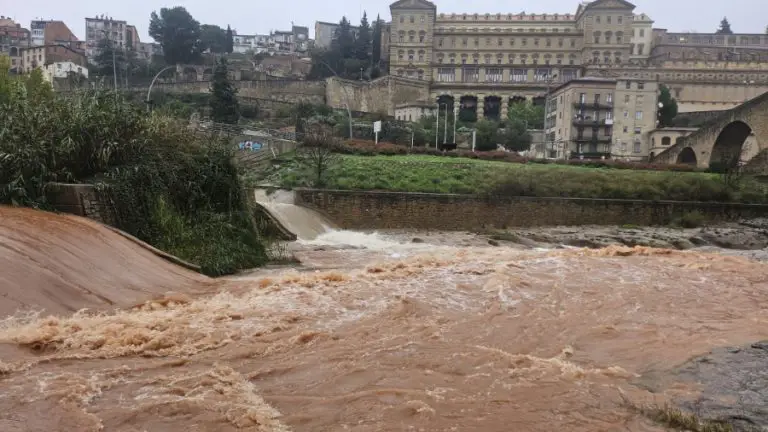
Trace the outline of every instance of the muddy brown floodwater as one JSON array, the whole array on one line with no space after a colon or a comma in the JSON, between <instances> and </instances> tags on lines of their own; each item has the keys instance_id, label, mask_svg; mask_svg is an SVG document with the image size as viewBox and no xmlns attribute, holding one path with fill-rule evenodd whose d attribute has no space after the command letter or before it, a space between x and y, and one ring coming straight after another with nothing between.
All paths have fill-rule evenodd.
<instances>
[{"instance_id":1,"label":"muddy brown floodwater","mask_svg":"<svg viewBox=\"0 0 768 432\"><path fill-rule=\"evenodd\" d=\"M702 253L613 246L596 250L576 249L540 251L488 246L465 237L452 243L395 245L373 235L362 240L377 247L350 250L307 244L297 253L312 270L277 269L221 280L201 294L176 294L112 313L81 312L54 317L21 313L0 322L0 431L31 431L445 431L657 431L663 429L625 407L624 400L641 403L697 398L702 389L690 383L664 380L653 393L640 377L671 369L716 347L746 344L768 338L768 265L741 258Z\"/></svg>"}]
</instances>

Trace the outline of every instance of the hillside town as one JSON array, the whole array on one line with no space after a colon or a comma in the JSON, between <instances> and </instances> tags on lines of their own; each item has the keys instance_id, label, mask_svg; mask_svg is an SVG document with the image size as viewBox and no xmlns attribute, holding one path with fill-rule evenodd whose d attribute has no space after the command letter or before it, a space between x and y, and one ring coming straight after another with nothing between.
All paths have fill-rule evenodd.
<instances>
[{"instance_id":1,"label":"hillside town","mask_svg":"<svg viewBox=\"0 0 768 432\"><path fill-rule=\"evenodd\" d=\"M768 35L733 32L726 17L709 33L678 32L655 27L653 18L636 10L636 6L624 0L601 0L579 3L574 11L552 14L521 13L445 14L428 0L401 0L389 5L389 17L369 20L365 13L359 26L342 17L338 23L318 21L311 27L291 24L287 29L260 34L196 21L182 6L151 13L151 41L142 41L134 23L104 15L84 18L85 40L79 40L67 24L56 20L32 20L28 26L0 16L0 54L9 56L11 73L26 74L37 68L57 88L81 87L85 84L129 88L146 87L156 74L171 65L176 65L176 75L166 73L157 80L161 84L211 80L218 56L227 56L231 77L238 82L271 80L325 82L322 102L334 109L383 115L395 121L424 123L442 115L450 129L437 140L472 146L467 130L480 131L481 148L511 147L500 138L491 143L485 138L510 129L532 138L526 154L541 158L616 159L647 162L693 131L709 118L768 91ZM277 100L288 103L315 101L306 91L284 85L278 90L262 85L262 91L241 91L240 97L250 92L253 101ZM195 24L195 41L163 40L160 30L164 22L176 19ZM402 90L383 95L377 81L383 79ZM749 137L747 148L756 148ZM521 141L509 136L507 142Z\"/></svg>"},{"instance_id":2,"label":"hillside town","mask_svg":"<svg viewBox=\"0 0 768 432\"><path fill-rule=\"evenodd\" d=\"M546 2L455 2L456 12L448 1L390 0L368 10L337 1L262 5L226 0L161 7L139 2L121 6L122 16L85 15L86 2L45 6L62 16L21 22L37 15L40 2L15 1L0 15L0 432L230 432L346 431L573 432L768 432L768 32L743 32L763 28L763 0L723 3L694 0L574 0L569 10L543 12ZM695 24L705 32L680 31Z\"/></svg>"}]
</instances>

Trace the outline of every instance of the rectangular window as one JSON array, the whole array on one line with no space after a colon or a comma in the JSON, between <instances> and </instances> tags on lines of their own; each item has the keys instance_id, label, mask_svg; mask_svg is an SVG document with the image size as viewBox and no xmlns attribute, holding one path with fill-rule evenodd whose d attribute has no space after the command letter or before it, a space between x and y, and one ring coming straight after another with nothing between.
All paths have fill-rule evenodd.
<instances>
[{"instance_id":1,"label":"rectangular window","mask_svg":"<svg viewBox=\"0 0 768 432\"><path fill-rule=\"evenodd\" d=\"M599 94L595 94L594 97L594 104L596 105L600 103L600 99L601 95Z\"/></svg>"},{"instance_id":2,"label":"rectangular window","mask_svg":"<svg viewBox=\"0 0 768 432\"><path fill-rule=\"evenodd\" d=\"M640 29L639 33L640 37L644 37L645 33L645 29Z\"/></svg>"},{"instance_id":3,"label":"rectangular window","mask_svg":"<svg viewBox=\"0 0 768 432\"><path fill-rule=\"evenodd\" d=\"M527 80L527 70L525 69L514 69L511 74L510 77L510 81L515 82L526 82Z\"/></svg>"},{"instance_id":4,"label":"rectangular window","mask_svg":"<svg viewBox=\"0 0 768 432\"><path fill-rule=\"evenodd\" d=\"M623 113L623 116L626 120L629 116L628 115L628 111L625 110Z\"/></svg>"},{"instance_id":5,"label":"rectangular window","mask_svg":"<svg viewBox=\"0 0 768 432\"><path fill-rule=\"evenodd\" d=\"M438 78L437 76L438 81L443 82L454 82L455 80L455 68L438 68Z\"/></svg>"},{"instance_id":6,"label":"rectangular window","mask_svg":"<svg viewBox=\"0 0 768 432\"><path fill-rule=\"evenodd\" d=\"M606 120L613 120L613 111L607 111L606 114Z\"/></svg>"},{"instance_id":7,"label":"rectangular window","mask_svg":"<svg viewBox=\"0 0 768 432\"><path fill-rule=\"evenodd\" d=\"M440 38L438 41L438 46L441 47L443 46L443 38Z\"/></svg>"},{"instance_id":8,"label":"rectangular window","mask_svg":"<svg viewBox=\"0 0 768 432\"><path fill-rule=\"evenodd\" d=\"M642 134L642 129L639 127L635 127L634 129L634 133L635 135L639 135Z\"/></svg>"},{"instance_id":9,"label":"rectangular window","mask_svg":"<svg viewBox=\"0 0 768 432\"><path fill-rule=\"evenodd\" d=\"M644 88L644 82L638 82L638 88L639 90L643 90Z\"/></svg>"},{"instance_id":10,"label":"rectangular window","mask_svg":"<svg viewBox=\"0 0 768 432\"><path fill-rule=\"evenodd\" d=\"M641 151L641 144L639 141L635 141L634 143L633 152L636 153L640 153Z\"/></svg>"},{"instance_id":11,"label":"rectangular window","mask_svg":"<svg viewBox=\"0 0 768 432\"><path fill-rule=\"evenodd\" d=\"M612 135L612 129L611 127L607 127L605 128L604 129L604 136L609 137Z\"/></svg>"},{"instance_id":12,"label":"rectangular window","mask_svg":"<svg viewBox=\"0 0 768 432\"><path fill-rule=\"evenodd\" d=\"M488 82L496 82L498 83L503 81L503 73L501 68L486 68L485 81Z\"/></svg>"},{"instance_id":13,"label":"rectangular window","mask_svg":"<svg viewBox=\"0 0 768 432\"><path fill-rule=\"evenodd\" d=\"M606 102L608 105L612 105L613 101L613 94L611 93L607 94L606 95Z\"/></svg>"},{"instance_id":14,"label":"rectangular window","mask_svg":"<svg viewBox=\"0 0 768 432\"><path fill-rule=\"evenodd\" d=\"M642 120L643 120L643 111L637 111L636 114L635 119L639 121Z\"/></svg>"},{"instance_id":15,"label":"rectangular window","mask_svg":"<svg viewBox=\"0 0 768 432\"><path fill-rule=\"evenodd\" d=\"M463 69L463 82L475 82L473 83L479 82L479 69L477 68L472 67L468 67Z\"/></svg>"},{"instance_id":16,"label":"rectangular window","mask_svg":"<svg viewBox=\"0 0 768 432\"><path fill-rule=\"evenodd\" d=\"M551 75L551 69L545 68L540 68L535 70L535 75L534 77L535 81L547 81Z\"/></svg>"},{"instance_id":17,"label":"rectangular window","mask_svg":"<svg viewBox=\"0 0 768 432\"><path fill-rule=\"evenodd\" d=\"M631 89L631 83L630 81L626 81L625 85L626 89Z\"/></svg>"},{"instance_id":18,"label":"rectangular window","mask_svg":"<svg viewBox=\"0 0 768 432\"><path fill-rule=\"evenodd\" d=\"M625 103L629 103L631 99L631 97L628 93L626 96L625 94Z\"/></svg>"},{"instance_id":19,"label":"rectangular window","mask_svg":"<svg viewBox=\"0 0 768 432\"><path fill-rule=\"evenodd\" d=\"M580 93L579 101L582 105L583 104L586 102L586 93Z\"/></svg>"},{"instance_id":20,"label":"rectangular window","mask_svg":"<svg viewBox=\"0 0 768 432\"><path fill-rule=\"evenodd\" d=\"M644 101L644 95L639 95L637 96L636 97L636 103L638 104L642 104Z\"/></svg>"}]
</instances>

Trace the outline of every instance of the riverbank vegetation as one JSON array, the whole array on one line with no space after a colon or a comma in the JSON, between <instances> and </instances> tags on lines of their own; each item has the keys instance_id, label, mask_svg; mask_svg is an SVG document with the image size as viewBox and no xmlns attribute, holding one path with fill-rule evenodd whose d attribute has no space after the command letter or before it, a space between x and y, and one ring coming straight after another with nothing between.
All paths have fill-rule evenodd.
<instances>
[{"instance_id":1,"label":"riverbank vegetation","mask_svg":"<svg viewBox=\"0 0 768 432\"><path fill-rule=\"evenodd\" d=\"M340 189L469 194L504 196L564 197L581 198L628 199L768 203L768 191L765 185L743 177L738 183L726 183L717 174L692 172L677 172L619 169L532 163L511 163L439 156L410 155L400 156L361 156L345 154L335 166L329 169L325 181L326 187ZM308 175L289 155L279 160L267 181L285 187L311 186Z\"/></svg>"},{"instance_id":2,"label":"riverbank vegetation","mask_svg":"<svg viewBox=\"0 0 768 432\"><path fill-rule=\"evenodd\" d=\"M229 143L210 136L198 136L173 119L157 114L149 115L140 107L111 92L93 91L64 96L53 94L49 85L37 77L39 70L23 79L0 74L0 180L0 204L27 206L47 210L52 209L47 192L49 183L94 183L112 200L120 228L148 243L200 266L203 272L210 275L219 275L257 266L266 261L266 252L250 212L246 196L233 161L233 149Z\"/></svg>"}]
</instances>

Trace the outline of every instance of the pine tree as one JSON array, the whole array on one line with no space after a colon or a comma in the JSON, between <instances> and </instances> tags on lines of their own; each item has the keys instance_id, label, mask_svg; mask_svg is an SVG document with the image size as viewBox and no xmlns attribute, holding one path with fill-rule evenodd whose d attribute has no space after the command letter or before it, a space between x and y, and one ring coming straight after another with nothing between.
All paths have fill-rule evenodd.
<instances>
[{"instance_id":1,"label":"pine tree","mask_svg":"<svg viewBox=\"0 0 768 432\"><path fill-rule=\"evenodd\" d=\"M382 23L378 14L373 27L372 38L372 53L371 58L373 67L378 67L380 63L381 57L381 49L382 27Z\"/></svg>"},{"instance_id":2,"label":"pine tree","mask_svg":"<svg viewBox=\"0 0 768 432\"><path fill-rule=\"evenodd\" d=\"M371 28L368 21L366 12L364 12L360 23L358 36L355 42L356 48L356 55L358 59L370 64L372 43L371 32Z\"/></svg>"},{"instance_id":3,"label":"pine tree","mask_svg":"<svg viewBox=\"0 0 768 432\"><path fill-rule=\"evenodd\" d=\"M229 25L227 26L226 35L226 52L228 53L232 53L233 51L233 44L234 46L233 37L233 33Z\"/></svg>"},{"instance_id":4,"label":"pine tree","mask_svg":"<svg viewBox=\"0 0 768 432\"><path fill-rule=\"evenodd\" d=\"M724 34L729 35L733 34L730 24L726 17L724 17L720 24L719 28L716 32L716 34Z\"/></svg>"},{"instance_id":5,"label":"pine tree","mask_svg":"<svg viewBox=\"0 0 768 432\"><path fill-rule=\"evenodd\" d=\"M239 108L236 96L237 90L230 81L228 75L228 65L226 59L222 57L216 67L213 74L212 85L210 91L211 95L209 104L211 109L211 117L215 122L235 124L239 119Z\"/></svg>"},{"instance_id":6,"label":"pine tree","mask_svg":"<svg viewBox=\"0 0 768 432\"><path fill-rule=\"evenodd\" d=\"M342 58L352 58L354 53L355 38L351 30L351 26L346 17L342 17L338 27L335 32L334 38L331 49L336 50L340 53Z\"/></svg>"},{"instance_id":7,"label":"pine tree","mask_svg":"<svg viewBox=\"0 0 768 432\"><path fill-rule=\"evenodd\" d=\"M667 127L673 125L673 121L678 112L678 105L676 100L672 96L668 87L662 85L660 90L659 101L662 105L658 112L659 127Z\"/></svg>"}]
</instances>

